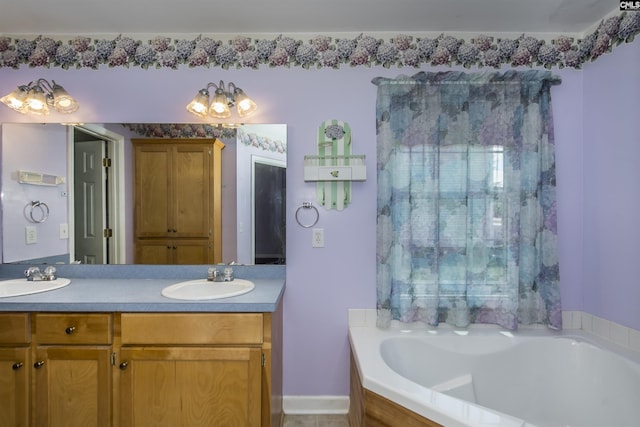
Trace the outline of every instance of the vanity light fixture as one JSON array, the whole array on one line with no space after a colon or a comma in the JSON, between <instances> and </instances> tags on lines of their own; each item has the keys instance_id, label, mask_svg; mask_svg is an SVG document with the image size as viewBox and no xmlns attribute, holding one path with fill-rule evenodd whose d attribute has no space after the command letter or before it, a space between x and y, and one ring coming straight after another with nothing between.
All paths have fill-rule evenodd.
<instances>
[{"instance_id":1,"label":"vanity light fixture","mask_svg":"<svg viewBox=\"0 0 640 427\"><path fill-rule=\"evenodd\" d=\"M256 103L248 97L244 91L231 82L226 86L222 80L217 84L209 82L206 87L200 90L190 103L186 107L188 111L197 116L203 118L209 116L220 119L225 119L231 117L231 108L235 106L240 117L247 117L256 111L257 107ZM216 88L213 97L210 103L209 88Z\"/></svg>"},{"instance_id":2,"label":"vanity light fixture","mask_svg":"<svg viewBox=\"0 0 640 427\"><path fill-rule=\"evenodd\" d=\"M22 85L9 94L1 98L0 101L14 110L23 114L47 115L50 111L50 107L61 113L67 114L75 112L79 108L79 104L74 98L69 95L65 89L54 81L51 83L44 79L38 79L37 81L33 81L26 85Z\"/></svg>"}]
</instances>

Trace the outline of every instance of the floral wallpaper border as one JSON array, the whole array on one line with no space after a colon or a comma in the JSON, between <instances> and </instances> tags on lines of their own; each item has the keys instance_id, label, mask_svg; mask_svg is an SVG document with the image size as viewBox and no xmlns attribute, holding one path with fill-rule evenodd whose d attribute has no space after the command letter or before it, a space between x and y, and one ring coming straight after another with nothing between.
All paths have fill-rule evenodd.
<instances>
[{"instance_id":1,"label":"floral wallpaper border","mask_svg":"<svg viewBox=\"0 0 640 427\"><path fill-rule=\"evenodd\" d=\"M138 135L147 138L227 138L236 139L236 128L230 127L225 127L221 125L204 123L204 124L197 123L185 124L159 123L127 123L122 125Z\"/></svg>"},{"instance_id":2,"label":"floral wallpaper border","mask_svg":"<svg viewBox=\"0 0 640 427\"><path fill-rule=\"evenodd\" d=\"M239 142L246 146L259 149L273 153L286 154L287 150L287 141L277 140L254 133L248 133L241 127L237 129L238 139Z\"/></svg>"},{"instance_id":3,"label":"floral wallpaper border","mask_svg":"<svg viewBox=\"0 0 640 427\"><path fill-rule=\"evenodd\" d=\"M80 35L66 42L40 35L32 39L0 36L0 67L17 69L22 65L33 67L89 68L98 70L101 66L116 67L167 68L176 69L182 65L194 67L248 68L257 69L261 66L277 67L326 68L338 69L345 64L352 67L380 65L386 67L456 65L498 68L503 65L520 66L568 67L580 69L583 64L596 59L622 43L631 42L640 31L640 12L632 11L603 19L596 30L582 39L562 35L549 42L525 35L515 39L498 38L482 34L470 40L459 39L451 35L443 34L436 38L422 38L401 34L386 40L362 34L354 38L335 38L325 35L318 35L305 42L281 35L273 39L254 39L240 35L226 42L200 36L190 40L157 36L150 40L143 41L120 35L113 39L94 39Z\"/></svg>"},{"instance_id":4,"label":"floral wallpaper border","mask_svg":"<svg viewBox=\"0 0 640 427\"><path fill-rule=\"evenodd\" d=\"M148 138L209 138L232 139L238 137L238 141L244 145L249 146L266 151L283 154L287 153L287 142L270 138L253 133L246 132L244 128L226 127L221 125L211 124L201 124L197 123L187 124L156 123L152 124L127 123L122 125L140 136Z\"/></svg>"}]
</instances>

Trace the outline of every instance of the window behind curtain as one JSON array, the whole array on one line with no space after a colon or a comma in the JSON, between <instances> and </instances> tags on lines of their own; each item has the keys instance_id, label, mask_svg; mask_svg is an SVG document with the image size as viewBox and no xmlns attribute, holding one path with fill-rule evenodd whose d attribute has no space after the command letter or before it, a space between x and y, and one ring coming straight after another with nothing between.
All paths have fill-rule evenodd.
<instances>
[{"instance_id":1,"label":"window behind curtain","mask_svg":"<svg viewBox=\"0 0 640 427\"><path fill-rule=\"evenodd\" d=\"M514 329L520 323L541 323L561 328L555 192L555 159L550 94L550 87L560 81L549 72L532 70L524 72L469 74L459 72L425 73L394 79L376 78L373 82L378 86L377 115L378 157L378 287L378 324L385 327L393 319L409 322L419 320L435 325L442 321L464 327L470 322L495 323Z\"/></svg>"}]
</instances>

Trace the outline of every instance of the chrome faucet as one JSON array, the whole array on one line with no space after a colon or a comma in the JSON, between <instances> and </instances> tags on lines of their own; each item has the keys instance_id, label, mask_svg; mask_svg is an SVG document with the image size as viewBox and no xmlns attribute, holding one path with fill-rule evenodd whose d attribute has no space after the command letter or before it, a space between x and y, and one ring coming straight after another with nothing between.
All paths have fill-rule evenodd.
<instances>
[{"instance_id":1,"label":"chrome faucet","mask_svg":"<svg viewBox=\"0 0 640 427\"><path fill-rule=\"evenodd\" d=\"M43 273L39 267L33 266L35 267L29 267L24 273L28 281L50 281L56 279L56 271L55 267L51 266L46 266Z\"/></svg>"},{"instance_id":2,"label":"chrome faucet","mask_svg":"<svg viewBox=\"0 0 640 427\"><path fill-rule=\"evenodd\" d=\"M43 276L41 271L40 271L39 267L29 267L24 273L28 281L39 281L43 280Z\"/></svg>"},{"instance_id":3,"label":"chrome faucet","mask_svg":"<svg viewBox=\"0 0 640 427\"><path fill-rule=\"evenodd\" d=\"M223 281L223 277L220 271L214 267L210 267L208 270L207 279L209 281L217 282L221 282Z\"/></svg>"},{"instance_id":4,"label":"chrome faucet","mask_svg":"<svg viewBox=\"0 0 640 427\"><path fill-rule=\"evenodd\" d=\"M232 267L225 267L223 271L223 281L227 282L229 281L233 281L234 279L233 271Z\"/></svg>"}]
</instances>

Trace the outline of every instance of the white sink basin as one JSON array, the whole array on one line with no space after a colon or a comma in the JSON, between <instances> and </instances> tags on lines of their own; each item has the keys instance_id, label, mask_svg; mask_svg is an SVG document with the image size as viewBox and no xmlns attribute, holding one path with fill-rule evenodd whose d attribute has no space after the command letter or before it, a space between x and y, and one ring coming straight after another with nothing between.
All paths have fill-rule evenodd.
<instances>
[{"instance_id":1,"label":"white sink basin","mask_svg":"<svg viewBox=\"0 0 640 427\"><path fill-rule=\"evenodd\" d=\"M229 282L214 282L203 279L195 280L182 282L168 286L162 290L162 295L168 298L182 300L208 300L226 298L241 295L249 292L253 290L255 286L253 282L242 279L235 279Z\"/></svg>"},{"instance_id":2,"label":"white sink basin","mask_svg":"<svg viewBox=\"0 0 640 427\"><path fill-rule=\"evenodd\" d=\"M27 295L58 289L70 284L70 279L63 278L59 278L49 281L29 281L25 278L15 279L0 281L0 298L5 297L10 297Z\"/></svg>"}]
</instances>

